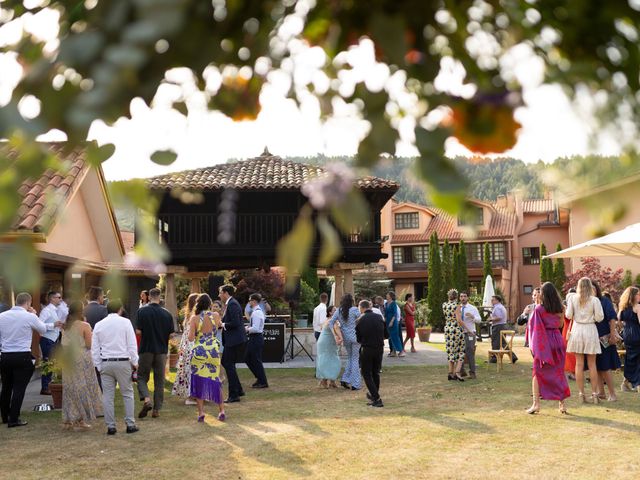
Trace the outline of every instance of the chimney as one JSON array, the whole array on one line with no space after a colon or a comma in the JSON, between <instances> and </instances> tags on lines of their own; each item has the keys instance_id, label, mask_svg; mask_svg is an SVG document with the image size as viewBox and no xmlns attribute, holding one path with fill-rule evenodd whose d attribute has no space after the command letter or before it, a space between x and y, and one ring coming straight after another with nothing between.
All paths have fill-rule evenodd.
<instances>
[{"instance_id":1,"label":"chimney","mask_svg":"<svg viewBox=\"0 0 640 480\"><path fill-rule=\"evenodd\" d=\"M513 192L509 192L506 196L506 205L507 209L511 212L516 211L516 202L517 202L515 193Z\"/></svg>"},{"instance_id":2,"label":"chimney","mask_svg":"<svg viewBox=\"0 0 640 480\"><path fill-rule=\"evenodd\" d=\"M497 197L496 204L496 208L506 208L507 206L507 197L504 195L498 195Z\"/></svg>"},{"instance_id":3,"label":"chimney","mask_svg":"<svg viewBox=\"0 0 640 480\"><path fill-rule=\"evenodd\" d=\"M543 199L545 200L549 200L553 199L553 193L549 188L545 187L543 191Z\"/></svg>"}]
</instances>

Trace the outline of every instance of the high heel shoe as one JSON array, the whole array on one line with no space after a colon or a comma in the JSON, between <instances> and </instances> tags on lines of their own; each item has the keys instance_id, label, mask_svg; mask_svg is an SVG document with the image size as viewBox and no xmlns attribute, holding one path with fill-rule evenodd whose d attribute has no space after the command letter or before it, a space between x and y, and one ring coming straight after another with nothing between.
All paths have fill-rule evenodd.
<instances>
[{"instance_id":1,"label":"high heel shoe","mask_svg":"<svg viewBox=\"0 0 640 480\"><path fill-rule=\"evenodd\" d=\"M448 375L448 379L449 381L454 380L455 380L455 376L454 375L449 373Z\"/></svg>"},{"instance_id":2,"label":"high heel shoe","mask_svg":"<svg viewBox=\"0 0 640 480\"><path fill-rule=\"evenodd\" d=\"M454 380L456 380L460 382L464 382L465 380L461 377L459 373L456 373L454 377Z\"/></svg>"},{"instance_id":3,"label":"high heel shoe","mask_svg":"<svg viewBox=\"0 0 640 480\"><path fill-rule=\"evenodd\" d=\"M199 423L204 423L205 417L205 415L200 415L202 416L198 416L197 421Z\"/></svg>"},{"instance_id":4,"label":"high heel shoe","mask_svg":"<svg viewBox=\"0 0 640 480\"><path fill-rule=\"evenodd\" d=\"M539 413L540 409L540 408L538 405L537 407L533 406L526 410L527 415L528 414L535 414Z\"/></svg>"},{"instance_id":5,"label":"high heel shoe","mask_svg":"<svg viewBox=\"0 0 640 480\"><path fill-rule=\"evenodd\" d=\"M579 399L580 403L587 404L592 402L583 394L583 393L579 393Z\"/></svg>"},{"instance_id":6,"label":"high heel shoe","mask_svg":"<svg viewBox=\"0 0 640 480\"><path fill-rule=\"evenodd\" d=\"M592 400L593 404L599 404L600 402L600 398L598 394L599 393L592 393Z\"/></svg>"},{"instance_id":7,"label":"high heel shoe","mask_svg":"<svg viewBox=\"0 0 640 480\"><path fill-rule=\"evenodd\" d=\"M559 405L559 413L562 414L567 414L567 411L566 406L564 402L560 402Z\"/></svg>"}]
</instances>

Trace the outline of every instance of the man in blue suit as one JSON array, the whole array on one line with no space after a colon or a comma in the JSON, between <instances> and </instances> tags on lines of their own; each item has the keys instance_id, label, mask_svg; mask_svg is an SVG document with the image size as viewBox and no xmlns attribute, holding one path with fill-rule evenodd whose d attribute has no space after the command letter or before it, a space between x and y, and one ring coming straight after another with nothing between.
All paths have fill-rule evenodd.
<instances>
[{"instance_id":1,"label":"man in blue suit","mask_svg":"<svg viewBox=\"0 0 640 480\"><path fill-rule=\"evenodd\" d=\"M239 402L241 397L245 395L236 370L236 363L241 346L246 342L246 334L243 319L243 311L238 301L232 296L235 292L235 288L230 285L225 285L220 288L220 298L226 305L225 311L222 321L223 330L222 334L223 352L221 362L226 371L229 389L229 394L224 403L230 403Z\"/></svg>"}]
</instances>

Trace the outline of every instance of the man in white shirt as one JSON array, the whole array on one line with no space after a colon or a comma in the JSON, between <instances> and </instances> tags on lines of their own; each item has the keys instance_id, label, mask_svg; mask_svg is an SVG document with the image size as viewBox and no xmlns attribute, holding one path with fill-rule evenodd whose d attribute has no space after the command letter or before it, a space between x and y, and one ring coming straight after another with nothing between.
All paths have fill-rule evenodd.
<instances>
[{"instance_id":1,"label":"man in white shirt","mask_svg":"<svg viewBox=\"0 0 640 480\"><path fill-rule=\"evenodd\" d=\"M318 340L320 335L322 331L322 326L326 320L327 310L328 295L324 292L320 294L320 303L314 308L313 313L313 322L314 334L316 341Z\"/></svg>"},{"instance_id":2,"label":"man in white shirt","mask_svg":"<svg viewBox=\"0 0 640 480\"><path fill-rule=\"evenodd\" d=\"M40 320L47 325L53 325L60 320L59 315L58 308L62 301L62 297L59 292L51 291L47 295L48 304L43 308L40 314ZM47 361L51 358L60 334L60 328L54 328L47 330L41 337L39 343L43 360ZM51 380L51 374L45 375L41 375L41 395L51 395L49 388L49 384Z\"/></svg>"},{"instance_id":3,"label":"man in white shirt","mask_svg":"<svg viewBox=\"0 0 640 480\"><path fill-rule=\"evenodd\" d=\"M131 321L121 316L123 309L122 302L118 299L113 299L107 304L108 315L94 326L92 340L92 361L102 378L104 415L108 435L113 435L117 433L114 406L115 387L117 382L124 400L125 411L126 433L133 433L138 431L134 418L134 394L132 380L132 373L138 368L138 356L136 338Z\"/></svg>"},{"instance_id":4,"label":"man in white shirt","mask_svg":"<svg viewBox=\"0 0 640 480\"><path fill-rule=\"evenodd\" d=\"M476 324L481 323L481 317L477 308L468 302L469 298L467 292L461 292L459 296L461 304L461 320L464 325L465 345L465 359L469 365L470 378L475 380L476 376L475 350L476 348Z\"/></svg>"},{"instance_id":5,"label":"man in white shirt","mask_svg":"<svg viewBox=\"0 0 640 480\"><path fill-rule=\"evenodd\" d=\"M31 351L33 330L43 336L49 330L60 327L60 322L45 325L38 317L31 305L32 297L27 293L19 293L16 297L16 306L0 314L0 341L2 354L0 358L0 372L2 383L2 390L0 394L0 411L3 423L7 423L9 428L27 425L27 421L22 421L19 416L25 392L34 370L34 361Z\"/></svg>"},{"instance_id":6,"label":"man in white shirt","mask_svg":"<svg viewBox=\"0 0 640 480\"><path fill-rule=\"evenodd\" d=\"M264 338L263 334L265 321L265 314L260 306L261 296L257 293L252 293L249 299L249 304L252 309L249 325L245 327L248 338L245 350L245 362L248 367L256 378L256 382L252 384L252 388L268 388L268 384L262 360L262 353L264 345Z\"/></svg>"}]
</instances>

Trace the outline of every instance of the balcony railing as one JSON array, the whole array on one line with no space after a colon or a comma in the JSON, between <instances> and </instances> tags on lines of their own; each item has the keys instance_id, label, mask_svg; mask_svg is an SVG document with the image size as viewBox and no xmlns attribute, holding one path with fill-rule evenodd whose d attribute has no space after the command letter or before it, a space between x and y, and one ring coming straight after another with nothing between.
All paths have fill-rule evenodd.
<instances>
[{"instance_id":1,"label":"balcony railing","mask_svg":"<svg viewBox=\"0 0 640 480\"><path fill-rule=\"evenodd\" d=\"M292 229L297 217L297 213L271 213L267 214L237 214L229 227L223 227L223 221L219 221L217 215L203 214L158 214L158 232L162 241L170 246L186 246L243 245L250 245L273 246ZM355 231L347 235L342 235L343 244L359 244L376 242L378 236L372 228L362 232Z\"/></svg>"},{"instance_id":2,"label":"balcony railing","mask_svg":"<svg viewBox=\"0 0 640 480\"><path fill-rule=\"evenodd\" d=\"M425 263L415 262L413 263L393 263L393 271L401 272L402 271L412 271L427 270L429 264ZM493 268L506 268L507 264L506 260L496 260L491 262ZM467 261L467 268L483 268L483 262L481 261Z\"/></svg>"}]
</instances>

